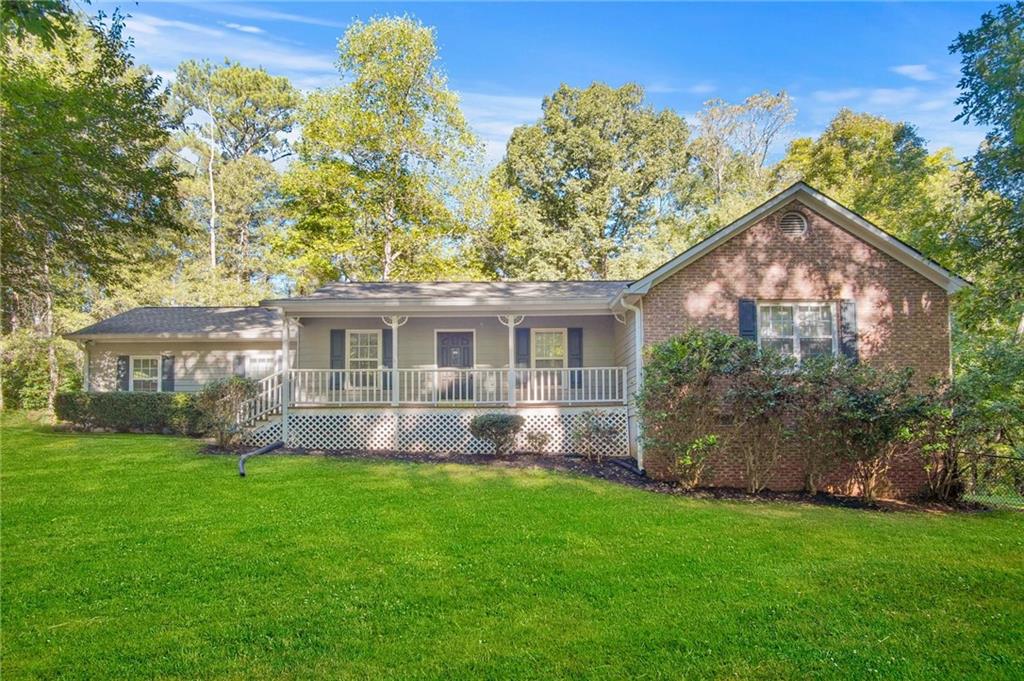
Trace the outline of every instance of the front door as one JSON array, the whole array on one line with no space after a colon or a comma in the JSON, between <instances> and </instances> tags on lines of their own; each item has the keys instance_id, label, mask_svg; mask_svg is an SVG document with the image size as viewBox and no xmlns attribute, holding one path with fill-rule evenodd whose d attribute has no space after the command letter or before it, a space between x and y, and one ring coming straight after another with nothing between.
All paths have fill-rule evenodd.
<instances>
[{"instance_id":1,"label":"front door","mask_svg":"<svg viewBox=\"0 0 1024 681\"><path fill-rule=\"evenodd\" d=\"M463 370L474 368L473 332L439 332L437 334L437 365L439 369L439 395L443 400L472 401L473 383L471 373ZM452 371L443 371L448 368Z\"/></svg>"}]
</instances>

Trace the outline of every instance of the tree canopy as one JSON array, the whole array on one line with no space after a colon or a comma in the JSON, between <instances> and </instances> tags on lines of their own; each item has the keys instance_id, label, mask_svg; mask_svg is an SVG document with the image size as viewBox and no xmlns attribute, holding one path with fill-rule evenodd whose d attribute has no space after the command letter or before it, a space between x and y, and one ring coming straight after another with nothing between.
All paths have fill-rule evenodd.
<instances>
[{"instance_id":1,"label":"tree canopy","mask_svg":"<svg viewBox=\"0 0 1024 681\"><path fill-rule=\"evenodd\" d=\"M340 277L355 280L421 279L440 276L457 261L443 257L447 246L466 232L453 205L456 184L467 175L478 145L440 68L433 30L406 16L352 23L338 45L342 86L310 95L300 113L303 136L284 184L294 225L288 237L288 252L296 258L299 285L312 285Z\"/></svg>"}]
</instances>

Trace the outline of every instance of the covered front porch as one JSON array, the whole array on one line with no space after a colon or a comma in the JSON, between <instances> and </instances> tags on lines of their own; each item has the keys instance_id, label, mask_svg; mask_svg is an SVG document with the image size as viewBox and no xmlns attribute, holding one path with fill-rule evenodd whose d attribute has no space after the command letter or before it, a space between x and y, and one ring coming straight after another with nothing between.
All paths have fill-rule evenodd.
<instances>
[{"instance_id":1,"label":"covered front porch","mask_svg":"<svg viewBox=\"0 0 1024 681\"><path fill-rule=\"evenodd\" d=\"M628 397L627 367L619 364L621 341L627 331L614 315L539 315L505 314L482 316L445 317L377 316L284 317L282 356L285 367L257 381L258 395L243 407L242 421L248 423L286 408L319 407L411 406L422 407L553 405L626 405Z\"/></svg>"},{"instance_id":2,"label":"covered front porch","mask_svg":"<svg viewBox=\"0 0 1024 681\"><path fill-rule=\"evenodd\" d=\"M468 432L473 416L493 410L524 415L523 448L543 443L543 451L568 451L572 432L585 412L596 411L622 433L614 450L628 453L628 417L636 327L624 308L615 306L615 293L622 284L603 282L494 283L450 284L332 284L311 296L264 302L281 310L282 367L257 382L258 394L242 407L238 422L254 434L253 445L277 436L289 446L312 448L398 449L420 451L472 450L481 446Z\"/></svg>"}]
</instances>

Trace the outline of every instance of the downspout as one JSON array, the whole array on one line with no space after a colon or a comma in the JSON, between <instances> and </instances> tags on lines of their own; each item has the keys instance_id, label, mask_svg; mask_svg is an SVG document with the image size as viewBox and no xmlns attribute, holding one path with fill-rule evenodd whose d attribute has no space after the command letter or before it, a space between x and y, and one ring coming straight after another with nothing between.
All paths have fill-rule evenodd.
<instances>
[{"instance_id":1,"label":"downspout","mask_svg":"<svg viewBox=\"0 0 1024 681\"><path fill-rule=\"evenodd\" d=\"M619 301L624 308L634 313L634 352L635 394L639 393L643 384L643 309L642 298L637 298L638 306L626 301L625 297L621 297ZM637 468L643 471L643 444L638 420L634 419L636 427L636 434ZM630 411L630 405L627 403L627 419ZM635 411L635 397L632 404Z\"/></svg>"}]
</instances>

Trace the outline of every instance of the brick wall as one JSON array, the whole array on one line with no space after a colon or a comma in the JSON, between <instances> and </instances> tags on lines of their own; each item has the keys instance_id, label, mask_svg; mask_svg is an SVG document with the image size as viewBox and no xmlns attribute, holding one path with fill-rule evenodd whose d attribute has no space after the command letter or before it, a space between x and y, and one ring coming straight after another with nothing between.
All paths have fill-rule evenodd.
<instances>
[{"instance_id":1,"label":"brick wall","mask_svg":"<svg viewBox=\"0 0 1024 681\"><path fill-rule=\"evenodd\" d=\"M654 286L644 298L644 336L646 348L692 328L714 329L738 334L738 302L742 297L766 301L835 301L852 298L856 304L859 358L876 366L913 367L919 386L932 376L949 374L948 294L936 285L888 255L872 247L799 202L793 201L696 261ZM920 492L925 476L916 461L897 461L890 472L894 496L910 496ZM708 484L743 487L742 468L727 455L715 461ZM769 486L778 491L801 489L804 477L796 456L788 456ZM782 215L793 210L801 212L809 224L803 236L784 236L777 224ZM650 476L665 477L665 463L647 455L644 464ZM849 491L848 477L838 470L829 483L835 491Z\"/></svg>"}]
</instances>

